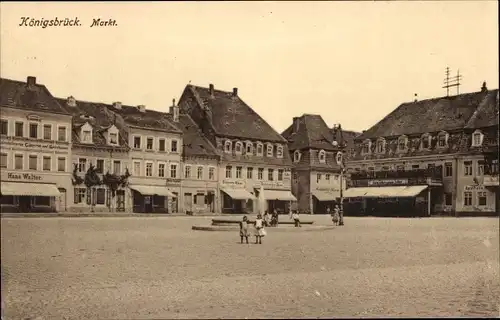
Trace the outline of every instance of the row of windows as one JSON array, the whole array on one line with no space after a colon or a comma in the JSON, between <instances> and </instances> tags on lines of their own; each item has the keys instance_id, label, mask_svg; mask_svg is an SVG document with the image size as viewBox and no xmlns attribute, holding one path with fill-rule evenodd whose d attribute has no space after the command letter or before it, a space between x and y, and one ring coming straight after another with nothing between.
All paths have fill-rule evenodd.
<instances>
[{"instance_id":1,"label":"row of windows","mask_svg":"<svg viewBox=\"0 0 500 320\"><path fill-rule=\"evenodd\" d=\"M83 204L90 205L92 200L91 197L91 192L88 192L88 189L83 187L77 187L75 188L74 189L74 204ZM109 201L108 197L107 196L107 190L104 188L97 188L94 192L95 197L95 201L94 199L96 205L105 205L107 200Z\"/></svg>"},{"instance_id":2,"label":"row of windows","mask_svg":"<svg viewBox=\"0 0 500 320\"><path fill-rule=\"evenodd\" d=\"M487 206L488 204L487 198L487 193L483 191L478 191L476 195L476 200L477 206ZM472 206L473 204L473 193L470 191L465 191L464 194L463 202L464 206ZM445 193L445 205L450 206L451 206L453 201L451 193Z\"/></svg>"},{"instance_id":3,"label":"row of windows","mask_svg":"<svg viewBox=\"0 0 500 320\"><path fill-rule=\"evenodd\" d=\"M341 176L336 174L332 175L328 173L326 174L324 174L318 173L316 176L317 183L321 182L323 179L328 182L333 181L338 181L340 177ZM294 172L294 180L296 180L298 178L296 174L298 173Z\"/></svg>"},{"instance_id":4,"label":"row of windows","mask_svg":"<svg viewBox=\"0 0 500 320\"><path fill-rule=\"evenodd\" d=\"M53 140L53 124L46 124L40 125L39 123L31 122L28 123L27 131L26 133L25 126L25 122L21 121L14 121L14 131L9 130L9 121L5 119L0 119L0 134L9 136L12 135L16 137L26 137L34 139ZM67 127L65 126L57 125L57 141L63 142L67 142Z\"/></svg>"},{"instance_id":5,"label":"row of windows","mask_svg":"<svg viewBox=\"0 0 500 320\"><path fill-rule=\"evenodd\" d=\"M93 143L93 134L91 128L86 127L81 129L80 140L83 143ZM108 132L107 135L107 143L110 145L118 145L118 139L119 135L118 132Z\"/></svg>"},{"instance_id":6,"label":"row of windows","mask_svg":"<svg viewBox=\"0 0 500 320\"><path fill-rule=\"evenodd\" d=\"M276 176L277 181L283 181L284 169L280 169L274 170L276 169L267 168L267 181L275 181L275 172L277 172L277 178ZM240 166L236 166L234 172L235 173L234 177L237 179L243 179L243 170L244 168ZM246 167L246 179L254 179L254 167ZM229 179L233 177L233 166L226 166L226 170L225 177ZM264 174L265 168L257 168L257 180L264 180Z\"/></svg>"},{"instance_id":7,"label":"row of windows","mask_svg":"<svg viewBox=\"0 0 500 320\"><path fill-rule=\"evenodd\" d=\"M143 149L151 151L155 151L166 152L168 147L168 140L164 138L160 138L156 139L153 137L146 137L144 145L143 144L143 138L140 136L133 136L133 145L132 143L134 149ZM178 140L174 139L170 141L170 152L176 153L179 152L179 144ZM157 140L156 142L155 144L155 140Z\"/></svg>"},{"instance_id":8,"label":"row of windows","mask_svg":"<svg viewBox=\"0 0 500 320\"><path fill-rule=\"evenodd\" d=\"M254 155L254 149L257 156L263 156L264 152L264 143L258 142L255 144L249 141L245 142L245 147L243 147L243 142L238 141L234 143L234 153L239 154ZM271 157L275 156L278 158L283 158L283 150L284 150L282 145L277 145L275 146L270 143L266 143L266 156ZM226 140L224 144L224 151L227 153L231 153L232 151L233 142L230 140Z\"/></svg>"},{"instance_id":9,"label":"row of windows","mask_svg":"<svg viewBox=\"0 0 500 320\"><path fill-rule=\"evenodd\" d=\"M200 180L204 179L204 172L205 170L203 166L196 166L196 173L193 172L192 167L191 165L185 165L184 170L184 178L188 179L191 178L195 177L196 179ZM215 167L208 167L208 179L210 180L214 180L216 179L215 174Z\"/></svg>"},{"instance_id":10,"label":"row of windows","mask_svg":"<svg viewBox=\"0 0 500 320\"><path fill-rule=\"evenodd\" d=\"M30 198L30 202L32 206L43 207L50 207L51 205L51 197L39 196L33 196L31 197ZM3 195L0 198L0 204L2 205L15 206L19 205L19 197L17 196Z\"/></svg>"},{"instance_id":11,"label":"row of windows","mask_svg":"<svg viewBox=\"0 0 500 320\"><path fill-rule=\"evenodd\" d=\"M41 169L41 171L51 171L66 172L66 157L60 156L56 157L55 167L54 168L53 157L48 155L44 155L32 154L28 155L27 163L26 163L24 154L14 154L12 159L9 162L9 155L6 153L0 153L0 168L20 170L32 170L37 171Z\"/></svg>"},{"instance_id":12,"label":"row of windows","mask_svg":"<svg viewBox=\"0 0 500 320\"><path fill-rule=\"evenodd\" d=\"M122 162L121 160L113 160L111 164L111 168L106 169L105 164L105 160L103 159L98 159L93 163L85 158L79 158L78 160L77 167L77 171L81 173L85 173L88 169L90 166L90 164L94 164L97 173L105 173L105 172L110 170L112 173L117 174L121 174L123 169Z\"/></svg>"},{"instance_id":13,"label":"row of windows","mask_svg":"<svg viewBox=\"0 0 500 320\"><path fill-rule=\"evenodd\" d=\"M325 150L320 150L318 153L318 157L319 163L326 163L326 154ZM295 162L300 162L302 155L300 151L299 150L295 150L297 151L294 151L293 160ZM336 163L340 165L342 162L342 152L337 152L335 159Z\"/></svg>"},{"instance_id":14,"label":"row of windows","mask_svg":"<svg viewBox=\"0 0 500 320\"><path fill-rule=\"evenodd\" d=\"M482 145L484 138L483 132L476 130L472 135L472 141L471 143L472 147L477 147ZM442 132L437 135L437 148L443 148L448 146L448 140L449 134L445 132ZM429 134L425 134L421 136L420 146L421 150L430 149L431 145L432 136ZM408 145L408 137L404 135L398 138L398 145L397 147L398 151L407 151ZM386 141L383 137L376 140L376 153L385 153ZM367 139L363 144L362 149L362 154L367 154L371 152L371 140Z\"/></svg>"}]
</instances>

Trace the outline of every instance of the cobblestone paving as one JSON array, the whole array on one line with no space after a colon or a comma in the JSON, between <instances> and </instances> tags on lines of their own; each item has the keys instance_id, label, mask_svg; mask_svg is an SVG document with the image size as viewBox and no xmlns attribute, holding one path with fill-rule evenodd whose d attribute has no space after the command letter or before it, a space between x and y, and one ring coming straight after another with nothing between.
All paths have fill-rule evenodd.
<instances>
[{"instance_id":1,"label":"cobblestone paving","mask_svg":"<svg viewBox=\"0 0 500 320\"><path fill-rule=\"evenodd\" d=\"M319 232L275 232L269 229L262 245L240 245L237 232L207 232L190 230L192 225L209 225L209 217L173 217L167 218L2 218L2 299L5 319L129 319L192 318L368 317L457 316L499 317L500 285L499 266L499 220L494 218L443 218L419 219L346 218L346 226ZM316 224L330 224L328 217L312 217Z\"/></svg>"}]
</instances>

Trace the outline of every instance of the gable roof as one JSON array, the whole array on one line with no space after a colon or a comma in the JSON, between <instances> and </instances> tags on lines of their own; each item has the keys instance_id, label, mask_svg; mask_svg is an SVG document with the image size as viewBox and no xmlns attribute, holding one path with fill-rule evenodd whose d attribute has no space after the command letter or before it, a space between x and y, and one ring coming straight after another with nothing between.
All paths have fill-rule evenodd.
<instances>
[{"instance_id":1,"label":"gable roof","mask_svg":"<svg viewBox=\"0 0 500 320\"><path fill-rule=\"evenodd\" d=\"M335 140L340 142L342 137L347 146L352 145L354 136L360 135L359 133L352 131L342 130L342 136L339 131L335 138L333 128L329 128L322 117L320 115L310 114L303 114L302 117L294 118L294 122L281 135L288 140L290 151L311 148L335 151L339 148L331 144Z\"/></svg>"},{"instance_id":2,"label":"gable roof","mask_svg":"<svg viewBox=\"0 0 500 320\"><path fill-rule=\"evenodd\" d=\"M356 138L356 140L416 134L422 134L428 132L449 131L464 128L471 117L485 99L491 93L488 91L482 91L478 92L462 94L448 97L442 97L406 103L402 104L376 124Z\"/></svg>"},{"instance_id":3,"label":"gable roof","mask_svg":"<svg viewBox=\"0 0 500 320\"><path fill-rule=\"evenodd\" d=\"M57 100L64 109L73 116L72 123L73 123L72 138L73 143L79 144L80 140L79 134L79 130L87 121L92 127L93 143L89 145L117 148L117 146L110 146L107 142L106 135L107 129L114 125L119 129L119 147L128 148L128 133L125 129L123 123L121 126L119 117L109 109L106 104L83 101L76 101L76 106L72 107L67 104L67 99L57 98ZM81 144L88 146L88 143Z\"/></svg>"},{"instance_id":4,"label":"gable roof","mask_svg":"<svg viewBox=\"0 0 500 320\"><path fill-rule=\"evenodd\" d=\"M216 149L203 134L201 130L190 116L186 114L179 114L179 122L175 124L183 133L183 155L188 157L191 156L199 156L214 157L218 156ZM170 119L169 120L173 121L171 113L166 116Z\"/></svg>"},{"instance_id":5,"label":"gable roof","mask_svg":"<svg viewBox=\"0 0 500 320\"><path fill-rule=\"evenodd\" d=\"M277 132L237 95L233 97L233 93L219 90L214 90L214 96L211 96L209 88L191 85L187 85L185 89L191 92L196 99L196 103L203 109L207 108L212 113L212 123L215 134L246 139L279 142L284 143L285 139Z\"/></svg>"},{"instance_id":6,"label":"gable roof","mask_svg":"<svg viewBox=\"0 0 500 320\"><path fill-rule=\"evenodd\" d=\"M141 128L147 130L154 130L166 132L177 133L182 133L182 131L168 119L167 113L153 110L148 110L140 111L138 107L122 105L120 110L116 108L111 105L108 105L108 109L109 108L121 116L127 125Z\"/></svg>"},{"instance_id":7,"label":"gable roof","mask_svg":"<svg viewBox=\"0 0 500 320\"><path fill-rule=\"evenodd\" d=\"M59 105L56 99L52 95L45 85L36 83L36 77L28 77L28 81L24 82L15 80L0 78L0 107L9 107L35 111L60 114L69 115L65 109ZM29 86L27 82L30 80L33 81L33 85Z\"/></svg>"}]
</instances>

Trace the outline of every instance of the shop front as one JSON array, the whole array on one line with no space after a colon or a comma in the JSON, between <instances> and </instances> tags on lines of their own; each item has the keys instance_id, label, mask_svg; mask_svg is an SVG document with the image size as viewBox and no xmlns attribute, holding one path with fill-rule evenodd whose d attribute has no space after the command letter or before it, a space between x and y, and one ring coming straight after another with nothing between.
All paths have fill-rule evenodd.
<instances>
[{"instance_id":1,"label":"shop front","mask_svg":"<svg viewBox=\"0 0 500 320\"><path fill-rule=\"evenodd\" d=\"M216 213L216 187L187 187L183 186L182 189L184 205L183 208L183 212L187 214L206 213Z\"/></svg>"},{"instance_id":2,"label":"shop front","mask_svg":"<svg viewBox=\"0 0 500 320\"><path fill-rule=\"evenodd\" d=\"M280 214L288 214L293 206L297 201L296 197L292 194L291 190L291 186L279 181L261 181L263 182L258 182L253 185L254 193L258 199L259 196L260 198L261 186L263 190L263 197L266 201L266 210L271 213L275 210ZM259 208L254 208L257 210Z\"/></svg>"},{"instance_id":3,"label":"shop front","mask_svg":"<svg viewBox=\"0 0 500 320\"><path fill-rule=\"evenodd\" d=\"M238 214L245 213L252 213L256 205L254 205L255 195L250 192L245 188L245 184L243 181L233 180L222 180L220 185L221 208L223 213L234 213Z\"/></svg>"},{"instance_id":4,"label":"shop front","mask_svg":"<svg viewBox=\"0 0 500 320\"><path fill-rule=\"evenodd\" d=\"M0 195L1 213L21 213L60 212L67 211L68 195L68 191L71 190L71 181L69 175L63 174L50 174L22 172L2 170L1 175Z\"/></svg>"},{"instance_id":5,"label":"shop front","mask_svg":"<svg viewBox=\"0 0 500 320\"><path fill-rule=\"evenodd\" d=\"M162 180L151 180L149 181L146 179L137 178L130 182L129 187L131 191L133 213L170 213L177 212L177 200L179 192L180 180L175 182Z\"/></svg>"},{"instance_id":6,"label":"shop front","mask_svg":"<svg viewBox=\"0 0 500 320\"><path fill-rule=\"evenodd\" d=\"M312 191L313 201L313 210L314 214L326 214L328 210L326 209L330 208L331 212L333 212L334 206L339 203L340 195L340 189L333 187L317 187Z\"/></svg>"}]
</instances>

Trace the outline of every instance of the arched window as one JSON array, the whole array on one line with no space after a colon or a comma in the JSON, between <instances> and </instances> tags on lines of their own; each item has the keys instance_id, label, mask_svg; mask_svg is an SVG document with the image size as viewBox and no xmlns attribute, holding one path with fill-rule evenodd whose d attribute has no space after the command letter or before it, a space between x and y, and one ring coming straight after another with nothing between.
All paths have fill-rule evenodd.
<instances>
[{"instance_id":1,"label":"arched window","mask_svg":"<svg viewBox=\"0 0 500 320\"><path fill-rule=\"evenodd\" d=\"M246 142L246 154L248 155L252 155L253 153L253 146L252 142Z\"/></svg>"},{"instance_id":2,"label":"arched window","mask_svg":"<svg viewBox=\"0 0 500 320\"><path fill-rule=\"evenodd\" d=\"M343 157L342 152L337 152L336 156L336 160L337 164L340 164L338 165L342 164Z\"/></svg>"},{"instance_id":3,"label":"arched window","mask_svg":"<svg viewBox=\"0 0 500 320\"><path fill-rule=\"evenodd\" d=\"M296 150L294 153L294 162L299 162L301 159L301 154L299 150Z\"/></svg>"},{"instance_id":4,"label":"arched window","mask_svg":"<svg viewBox=\"0 0 500 320\"><path fill-rule=\"evenodd\" d=\"M371 150L371 141L370 139L366 139L363 143L362 148L362 154L369 154Z\"/></svg>"},{"instance_id":5,"label":"arched window","mask_svg":"<svg viewBox=\"0 0 500 320\"><path fill-rule=\"evenodd\" d=\"M398 137L398 150L401 151L405 151L407 148L407 144L408 140L406 136L405 135Z\"/></svg>"},{"instance_id":6,"label":"arched window","mask_svg":"<svg viewBox=\"0 0 500 320\"><path fill-rule=\"evenodd\" d=\"M230 153L232 148L232 142L230 140L226 140L225 143L224 151L227 153Z\"/></svg>"},{"instance_id":7,"label":"arched window","mask_svg":"<svg viewBox=\"0 0 500 320\"><path fill-rule=\"evenodd\" d=\"M432 138L430 134L426 133L422 135L421 140L421 149L429 149L431 145L431 138Z\"/></svg>"},{"instance_id":8,"label":"arched window","mask_svg":"<svg viewBox=\"0 0 500 320\"><path fill-rule=\"evenodd\" d=\"M262 156L263 154L263 144L259 142L257 144L257 154L258 156Z\"/></svg>"},{"instance_id":9,"label":"arched window","mask_svg":"<svg viewBox=\"0 0 500 320\"><path fill-rule=\"evenodd\" d=\"M438 135L438 139L437 146L440 147L446 147L448 143L448 136L449 136L447 132L443 131L440 131Z\"/></svg>"},{"instance_id":10,"label":"arched window","mask_svg":"<svg viewBox=\"0 0 500 320\"><path fill-rule=\"evenodd\" d=\"M273 155L273 153L274 149L272 144L267 144L267 146L266 153L267 157L272 157Z\"/></svg>"},{"instance_id":11,"label":"arched window","mask_svg":"<svg viewBox=\"0 0 500 320\"><path fill-rule=\"evenodd\" d=\"M480 130L476 130L472 135L472 146L475 147L481 146L483 141L484 136L482 132Z\"/></svg>"},{"instance_id":12,"label":"arched window","mask_svg":"<svg viewBox=\"0 0 500 320\"><path fill-rule=\"evenodd\" d=\"M277 148L277 152L276 154L277 158L283 158L283 146L281 145L277 145L276 148Z\"/></svg>"},{"instance_id":13,"label":"arched window","mask_svg":"<svg viewBox=\"0 0 500 320\"><path fill-rule=\"evenodd\" d=\"M324 150L320 150L318 156L320 164L321 163L325 163L326 161L326 152Z\"/></svg>"},{"instance_id":14,"label":"arched window","mask_svg":"<svg viewBox=\"0 0 500 320\"><path fill-rule=\"evenodd\" d=\"M238 141L238 142L235 143L235 151L237 154L241 154L242 152L242 143Z\"/></svg>"},{"instance_id":15,"label":"arched window","mask_svg":"<svg viewBox=\"0 0 500 320\"><path fill-rule=\"evenodd\" d=\"M385 151L385 143L386 143L384 138L379 138L377 141L377 153L384 153Z\"/></svg>"}]
</instances>

